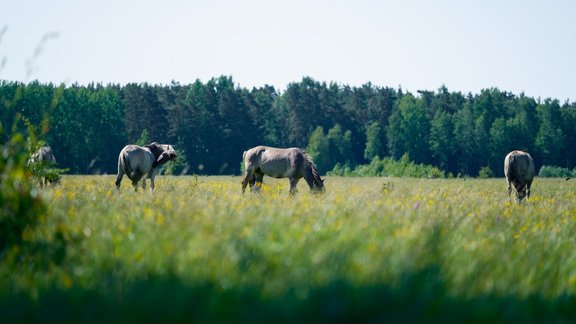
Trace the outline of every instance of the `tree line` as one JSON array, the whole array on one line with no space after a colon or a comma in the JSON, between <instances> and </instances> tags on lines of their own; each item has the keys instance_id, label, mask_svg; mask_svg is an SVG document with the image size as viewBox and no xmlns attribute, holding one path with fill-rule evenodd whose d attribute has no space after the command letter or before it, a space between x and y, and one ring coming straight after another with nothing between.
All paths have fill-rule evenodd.
<instances>
[{"instance_id":1,"label":"tree line","mask_svg":"<svg viewBox=\"0 0 576 324\"><path fill-rule=\"evenodd\" d=\"M308 77L290 84L282 92L269 85L250 89L237 86L230 76L223 76L204 82L198 80L191 84L152 85L147 83L116 84L62 85L46 84L35 81L26 84L4 80L0 81L0 138L4 143L14 131L26 133L26 124L39 125L44 131L42 140L52 147L61 167L74 174L116 173L118 154L124 145L131 143L159 142L172 144L179 152L179 162L171 168L177 174L240 174L243 151L259 144L280 147L305 147L313 157L321 173L343 167L354 168L379 158L406 159L414 163L435 166L448 175L476 176L487 170L495 176L503 176L503 157L512 149L523 149L531 153L538 168L544 165L573 169L576 163L576 103L554 99L537 99L492 88L481 90L478 94L451 92L444 86L435 91L420 91L412 93L399 89L375 86L370 83L357 87L317 81Z\"/></svg>"}]
</instances>

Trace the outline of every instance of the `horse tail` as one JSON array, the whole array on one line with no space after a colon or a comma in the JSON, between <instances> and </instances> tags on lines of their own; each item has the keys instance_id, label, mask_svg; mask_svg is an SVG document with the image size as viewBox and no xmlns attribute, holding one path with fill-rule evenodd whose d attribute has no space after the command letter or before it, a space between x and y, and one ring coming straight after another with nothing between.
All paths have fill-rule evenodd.
<instances>
[{"instance_id":1,"label":"horse tail","mask_svg":"<svg viewBox=\"0 0 576 324\"><path fill-rule=\"evenodd\" d=\"M242 157L242 161L244 172L244 174L247 174L249 170L248 170L250 163L247 159L248 151L244 151Z\"/></svg>"},{"instance_id":2,"label":"horse tail","mask_svg":"<svg viewBox=\"0 0 576 324\"><path fill-rule=\"evenodd\" d=\"M520 179L522 176L520 168L520 162L521 164L519 157L515 154L511 154L509 160L509 169L508 171L511 178L511 179L516 180Z\"/></svg>"},{"instance_id":3,"label":"horse tail","mask_svg":"<svg viewBox=\"0 0 576 324\"><path fill-rule=\"evenodd\" d=\"M133 179L136 174L136 170L133 170L131 164L129 160L128 155L126 152L123 152L122 156L121 156L124 173L127 174L130 179Z\"/></svg>"}]
</instances>

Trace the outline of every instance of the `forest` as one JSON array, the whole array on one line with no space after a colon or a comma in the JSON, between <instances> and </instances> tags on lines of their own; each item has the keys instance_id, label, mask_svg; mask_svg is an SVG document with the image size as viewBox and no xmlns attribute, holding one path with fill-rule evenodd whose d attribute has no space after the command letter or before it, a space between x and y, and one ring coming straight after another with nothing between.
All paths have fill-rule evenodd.
<instances>
[{"instance_id":1,"label":"forest","mask_svg":"<svg viewBox=\"0 0 576 324\"><path fill-rule=\"evenodd\" d=\"M355 168L379 159L408 160L416 164L436 167L447 176L503 176L503 158L510 150L521 149L530 152L538 170L544 166L576 171L576 103L552 98L532 98L522 94L515 94L495 88L485 89L476 94L449 91L444 85L435 91L420 91L416 93L367 83L359 87L317 81L309 77L289 84L282 92L270 85L249 89L237 86L231 76L221 76L205 82L198 80L191 84L152 85L147 83L70 85L57 85L35 81L27 83L0 80L0 139L3 143L15 132L26 133L27 125L41 125L40 140L52 147L58 161L58 166L71 174L116 174L118 154L125 144L155 142L173 144L180 158L168 171L174 174L240 175L243 150L258 145L307 148L322 174L334 169Z\"/></svg>"}]
</instances>

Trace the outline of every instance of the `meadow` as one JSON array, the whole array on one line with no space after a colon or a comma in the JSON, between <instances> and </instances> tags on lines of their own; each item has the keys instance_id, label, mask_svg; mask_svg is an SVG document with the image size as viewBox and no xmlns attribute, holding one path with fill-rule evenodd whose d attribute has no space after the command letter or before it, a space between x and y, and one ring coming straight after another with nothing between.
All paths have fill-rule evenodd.
<instances>
[{"instance_id":1,"label":"meadow","mask_svg":"<svg viewBox=\"0 0 576 324\"><path fill-rule=\"evenodd\" d=\"M508 200L505 179L437 179L326 177L326 193L311 196L304 181L299 182L299 194L288 196L288 181L265 178L262 194L241 194L240 177L157 176L155 192L134 192L126 178L118 192L114 187L114 176L64 176L60 185L39 191L49 210L36 226L23 232L24 242L5 251L0 260L0 314L5 321L210 321L301 322L370 321L576 321L576 180L535 178L531 199L519 205Z\"/></svg>"}]
</instances>

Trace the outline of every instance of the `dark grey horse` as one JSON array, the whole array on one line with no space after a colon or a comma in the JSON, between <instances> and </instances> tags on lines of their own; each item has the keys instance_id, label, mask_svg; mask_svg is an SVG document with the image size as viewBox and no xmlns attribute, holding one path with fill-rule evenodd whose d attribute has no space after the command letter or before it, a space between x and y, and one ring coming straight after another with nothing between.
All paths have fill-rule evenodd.
<instances>
[{"instance_id":1,"label":"dark grey horse","mask_svg":"<svg viewBox=\"0 0 576 324\"><path fill-rule=\"evenodd\" d=\"M295 194L297 191L297 184L301 177L305 179L313 193L323 192L325 187L311 158L303 149L297 148L289 148L283 149L264 146L258 146L243 152L243 156L245 175L241 185L243 194L248 183L252 192L259 191L262 184L263 176L266 175L276 178L289 178L290 182L290 194Z\"/></svg>"},{"instance_id":2,"label":"dark grey horse","mask_svg":"<svg viewBox=\"0 0 576 324\"><path fill-rule=\"evenodd\" d=\"M50 168L56 166L57 163L51 147L47 146L42 146L29 158L28 164L34 174L40 179L39 181L41 187L45 185L58 183L60 179L59 175L55 173L50 171Z\"/></svg>"},{"instance_id":3,"label":"dark grey horse","mask_svg":"<svg viewBox=\"0 0 576 324\"><path fill-rule=\"evenodd\" d=\"M146 189L146 178L150 178L150 182L151 190L154 191L154 178L158 171L158 166L162 165L176 157L176 153L172 146L167 144L159 144L154 142L142 147L135 145L127 145L120 152L118 160L118 172L115 184L119 190L124 173L132 182L133 188L137 191L138 182L142 179L142 188Z\"/></svg>"},{"instance_id":4,"label":"dark grey horse","mask_svg":"<svg viewBox=\"0 0 576 324\"><path fill-rule=\"evenodd\" d=\"M530 195L530 188L535 176L535 169L533 160L528 153L521 151L515 150L506 155L504 162L504 171L508 186L508 193L509 199L512 189L512 184L516 191L516 200L518 203L524 198L528 199Z\"/></svg>"}]
</instances>

